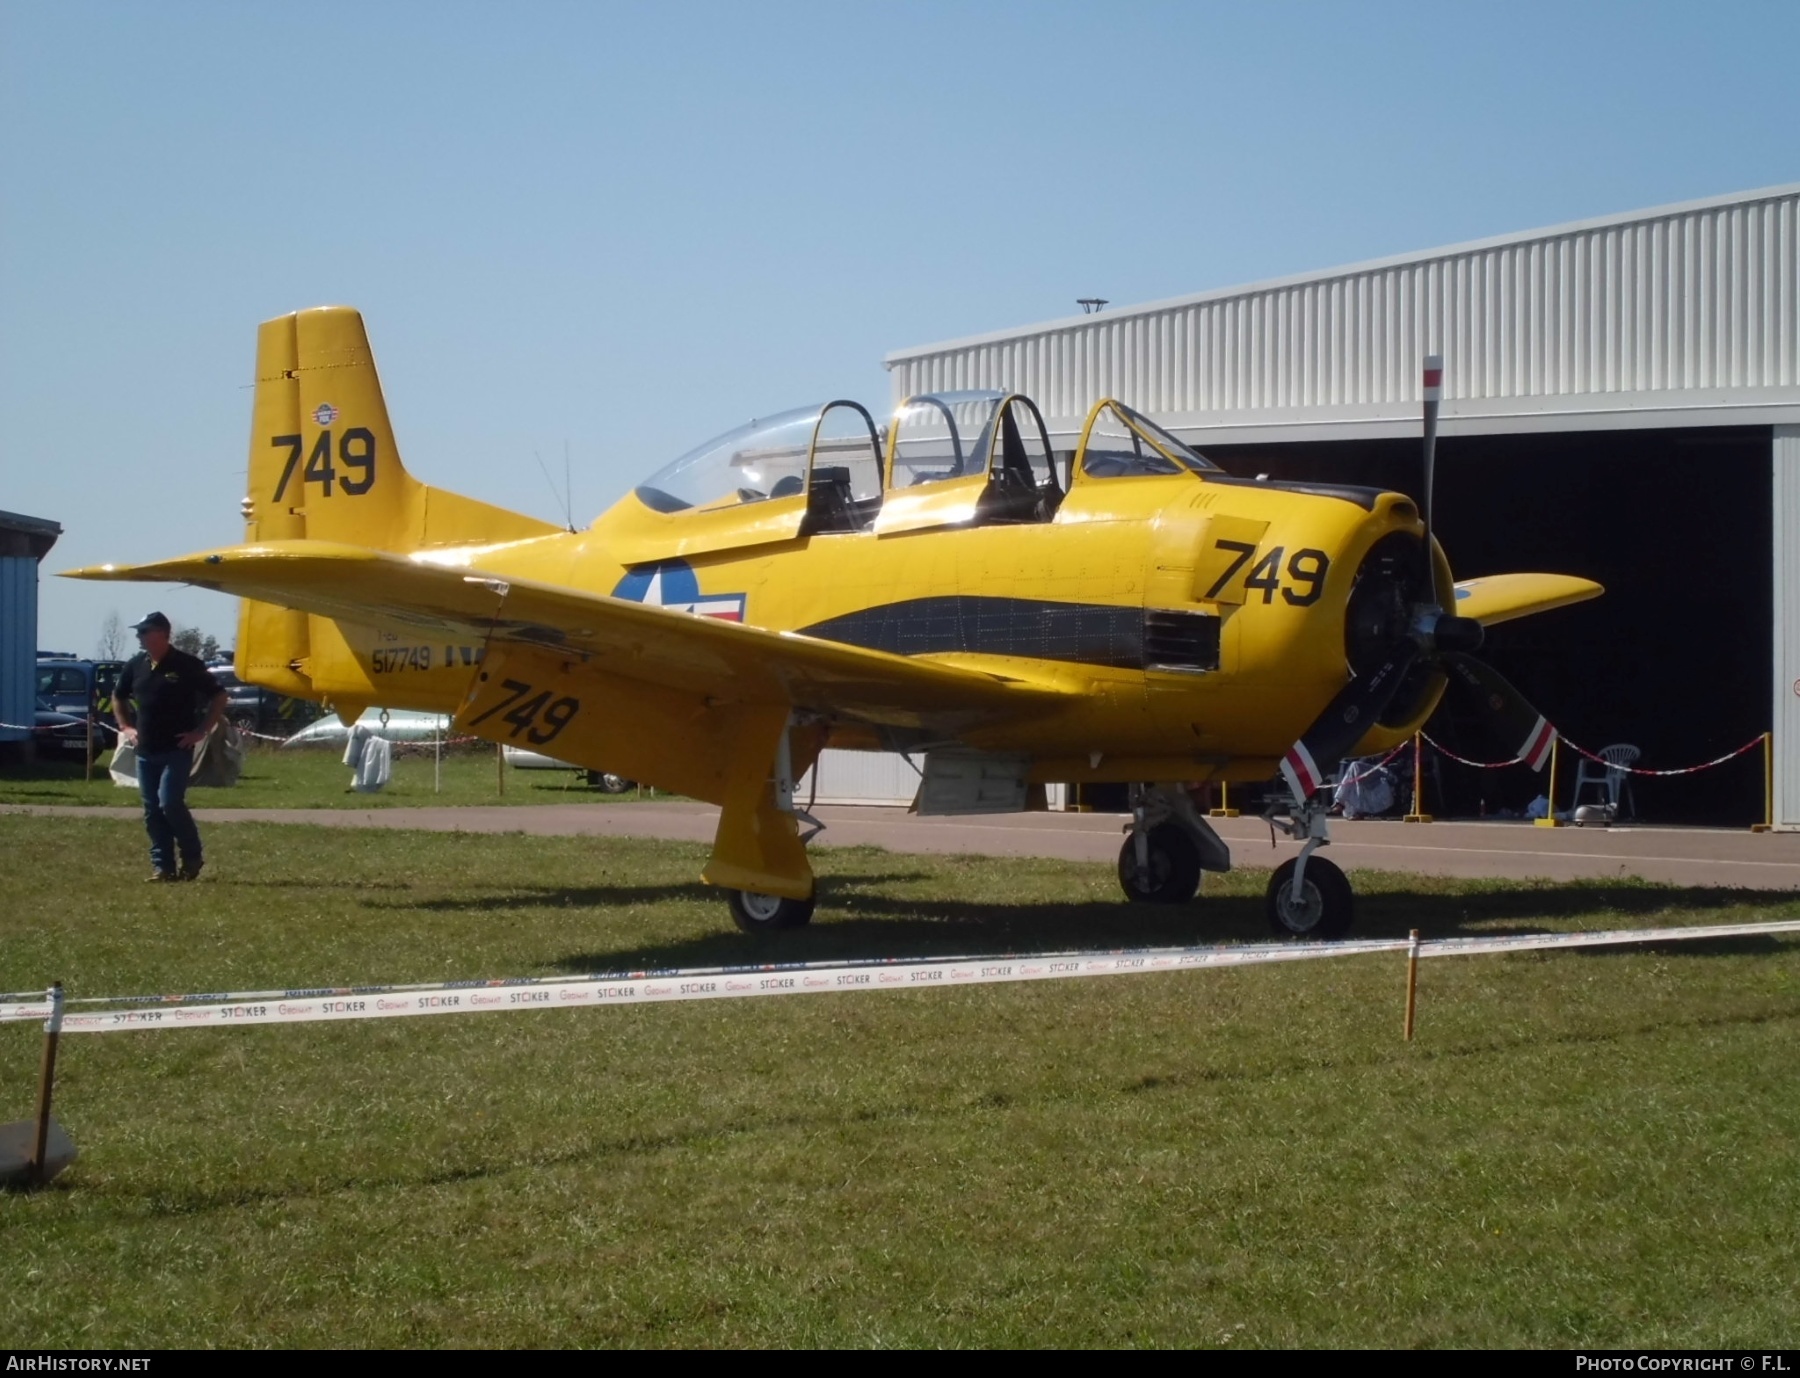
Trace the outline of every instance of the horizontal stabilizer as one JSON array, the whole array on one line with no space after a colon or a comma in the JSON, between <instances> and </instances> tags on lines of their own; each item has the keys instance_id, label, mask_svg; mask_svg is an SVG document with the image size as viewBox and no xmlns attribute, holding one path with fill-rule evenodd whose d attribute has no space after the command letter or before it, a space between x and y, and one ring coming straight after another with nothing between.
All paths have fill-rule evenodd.
<instances>
[{"instance_id":1,"label":"horizontal stabilizer","mask_svg":"<svg viewBox=\"0 0 1800 1378\"><path fill-rule=\"evenodd\" d=\"M1599 597L1604 591L1603 587L1594 581L1573 576L1541 573L1512 573L1468 579L1455 584L1455 615L1477 621L1485 627Z\"/></svg>"}]
</instances>

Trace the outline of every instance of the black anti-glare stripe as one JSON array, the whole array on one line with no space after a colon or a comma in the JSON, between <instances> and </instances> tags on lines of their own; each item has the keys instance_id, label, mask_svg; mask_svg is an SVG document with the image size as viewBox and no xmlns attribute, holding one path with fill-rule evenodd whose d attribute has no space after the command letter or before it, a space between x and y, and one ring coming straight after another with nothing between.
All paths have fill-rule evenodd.
<instances>
[{"instance_id":1,"label":"black anti-glare stripe","mask_svg":"<svg viewBox=\"0 0 1800 1378\"><path fill-rule=\"evenodd\" d=\"M802 634L902 655L959 652L1017 656L1125 668L1147 667L1146 615L1142 608L1010 598L957 595L912 599L868 608L801 628ZM1183 660L1193 668L1215 668L1217 650L1216 617L1202 619L1212 625L1210 655L1202 649L1199 665ZM1161 664L1161 646L1147 647Z\"/></svg>"}]
</instances>

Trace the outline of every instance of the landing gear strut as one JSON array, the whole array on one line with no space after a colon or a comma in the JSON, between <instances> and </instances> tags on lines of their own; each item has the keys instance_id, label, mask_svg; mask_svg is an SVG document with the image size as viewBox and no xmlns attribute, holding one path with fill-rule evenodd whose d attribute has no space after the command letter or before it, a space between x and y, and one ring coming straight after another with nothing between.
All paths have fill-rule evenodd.
<instances>
[{"instance_id":1,"label":"landing gear strut","mask_svg":"<svg viewBox=\"0 0 1800 1378\"><path fill-rule=\"evenodd\" d=\"M813 918L816 902L816 893L803 900L734 888L726 891L728 906L735 924L743 933L764 934L803 927ZM791 733L800 716L791 713L778 738L771 780L776 810L796 820L799 842L803 846L823 831L825 825L796 803Z\"/></svg>"},{"instance_id":2,"label":"landing gear strut","mask_svg":"<svg viewBox=\"0 0 1800 1378\"><path fill-rule=\"evenodd\" d=\"M1197 894L1203 870L1226 871L1231 868L1229 849L1194 805L1187 791L1176 784L1140 784L1131 786L1132 822L1119 856L1118 875L1126 897L1135 903L1185 904Z\"/></svg>"},{"instance_id":3,"label":"landing gear strut","mask_svg":"<svg viewBox=\"0 0 1800 1378\"><path fill-rule=\"evenodd\" d=\"M1266 913L1272 929L1278 936L1308 940L1327 940L1342 937L1352 924L1354 907L1352 890L1343 872L1332 863L1313 854L1329 842L1327 812L1330 803L1325 793L1317 793L1283 815L1277 803L1265 816L1273 829L1279 829L1291 838L1305 840L1299 855L1281 864L1273 873L1266 894Z\"/></svg>"}]
</instances>

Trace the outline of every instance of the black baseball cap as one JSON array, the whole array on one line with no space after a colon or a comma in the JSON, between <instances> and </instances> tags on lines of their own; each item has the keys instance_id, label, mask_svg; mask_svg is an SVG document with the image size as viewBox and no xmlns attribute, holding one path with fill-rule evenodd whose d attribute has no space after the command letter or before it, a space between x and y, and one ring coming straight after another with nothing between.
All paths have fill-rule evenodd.
<instances>
[{"instance_id":1,"label":"black baseball cap","mask_svg":"<svg viewBox=\"0 0 1800 1378\"><path fill-rule=\"evenodd\" d=\"M171 629L171 624L168 618L160 611L152 611L131 626L134 632L140 632L150 629L159 629L166 632Z\"/></svg>"}]
</instances>

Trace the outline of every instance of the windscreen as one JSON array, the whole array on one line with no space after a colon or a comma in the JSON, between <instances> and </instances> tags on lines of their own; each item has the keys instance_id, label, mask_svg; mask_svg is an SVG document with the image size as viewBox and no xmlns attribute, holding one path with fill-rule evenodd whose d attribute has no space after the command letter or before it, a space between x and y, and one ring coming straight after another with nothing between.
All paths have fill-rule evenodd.
<instances>
[{"instance_id":1,"label":"windscreen","mask_svg":"<svg viewBox=\"0 0 1800 1378\"><path fill-rule=\"evenodd\" d=\"M713 508L799 494L805 492L807 456L822 409L814 405L755 420L700 445L653 475L635 490L639 499L654 510L667 513L696 508Z\"/></svg>"},{"instance_id":2,"label":"windscreen","mask_svg":"<svg viewBox=\"0 0 1800 1378\"><path fill-rule=\"evenodd\" d=\"M1219 467L1139 413L1121 403L1109 400L1097 406L1088 424L1081 456L1081 469L1085 476L1099 478L1169 475L1185 472L1219 472Z\"/></svg>"}]
</instances>

